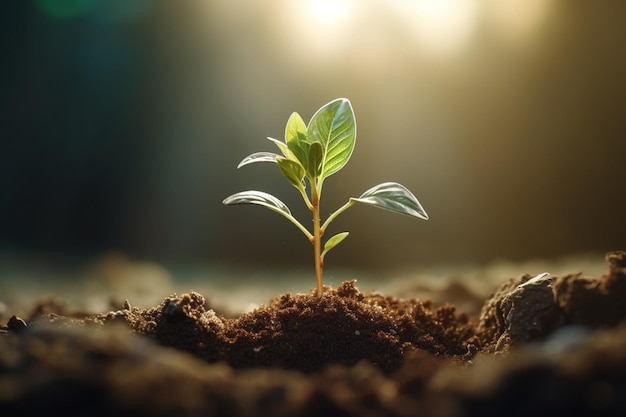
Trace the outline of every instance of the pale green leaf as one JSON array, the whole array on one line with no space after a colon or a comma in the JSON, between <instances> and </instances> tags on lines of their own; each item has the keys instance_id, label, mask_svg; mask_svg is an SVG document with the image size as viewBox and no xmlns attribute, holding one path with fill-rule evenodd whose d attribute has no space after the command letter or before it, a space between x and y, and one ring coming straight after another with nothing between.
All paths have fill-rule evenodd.
<instances>
[{"instance_id":1,"label":"pale green leaf","mask_svg":"<svg viewBox=\"0 0 626 417\"><path fill-rule=\"evenodd\" d=\"M248 191L243 191L232 195L223 200L223 204L228 205L249 204L260 205L269 208L269 209L285 216L289 218L292 217L289 208L280 200L270 194L260 191L250 190Z\"/></svg>"},{"instance_id":2,"label":"pale green leaf","mask_svg":"<svg viewBox=\"0 0 626 417\"><path fill-rule=\"evenodd\" d=\"M322 144L323 150L323 159L320 176L324 178L329 176L343 168L350 158L354 149L356 138L356 122L351 104L348 99L343 98L334 100L325 105L316 112L309 123L307 130L307 137L310 142L318 142Z\"/></svg>"},{"instance_id":3,"label":"pale green leaf","mask_svg":"<svg viewBox=\"0 0 626 417\"><path fill-rule=\"evenodd\" d=\"M275 153L267 152L257 152L246 157L238 164L237 168L240 168L244 166L252 163L261 162L276 162L276 158L281 156Z\"/></svg>"},{"instance_id":4,"label":"pale green leaf","mask_svg":"<svg viewBox=\"0 0 626 417\"><path fill-rule=\"evenodd\" d=\"M306 125L302 118L297 112L293 112L290 116L287 123L285 131L285 139L287 146L291 147L291 145L306 141L307 129Z\"/></svg>"},{"instance_id":5,"label":"pale green leaf","mask_svg":"<svg viewBox=\"0 0 626 417\"><path fill-rule=\"evenodd\" d=\"M307 128L305 123L301 117L297 112L293 112L289 118L285 130L285 141L288 148L298 160L303 167L307 168L308 158L308 153L309 143L307 143Z\"/></svg>"},{"instance_id":6,"label":"pale green leaf","mask_svg":"<svg viewBox=\"0 0 626 417\"><path fill-rule=\"evenodd\" d=\"M294 186L300 190L303 186L302 181L305 174L305 170L300 163L281 157L277 157L276 162L281 172L287 179Z\"/></svg>"},{"instance_id":7,"label":"pale green leaf","mask_svg":"<svg viewBox=\"0 0 626 417\"><path fill-rule=\"evenodd\" d=\"M349 232L342 232L333 236L327 240L324 246L324 251L322 252L326 253L336 246L346 238L349 234Z\"/></svg>"},{"instance_id":8,"label":"pale green leaf","mask_svg":"<svg viewBox=\"0 0 626 417\"><path fill-rule=\"evenodd\" d=\"M350 200L389 210L397 213L404 214L420 218L426 220L428 219L428 215L414 195L408 189L402 185L394 182L386 182L373 187L365 192L358 198L351 198Z\"/></svg>"}]
</instances>

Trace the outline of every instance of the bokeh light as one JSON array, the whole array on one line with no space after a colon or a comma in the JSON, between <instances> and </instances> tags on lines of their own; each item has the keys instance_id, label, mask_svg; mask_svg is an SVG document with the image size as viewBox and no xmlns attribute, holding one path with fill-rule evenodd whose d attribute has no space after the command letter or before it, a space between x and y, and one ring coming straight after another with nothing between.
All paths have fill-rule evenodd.
<instances>
[{"instance_id":1,"label":"bokeh light","mask_svg":"<svg viewBox=\"0 0 626 417\"><path fill-rule=\"evenodd\" d=\"M37 0L37 3L42 12L54 18L64 19L74 17L86 13L95 5L98 0Z\"/></svg>"}]
</instances>

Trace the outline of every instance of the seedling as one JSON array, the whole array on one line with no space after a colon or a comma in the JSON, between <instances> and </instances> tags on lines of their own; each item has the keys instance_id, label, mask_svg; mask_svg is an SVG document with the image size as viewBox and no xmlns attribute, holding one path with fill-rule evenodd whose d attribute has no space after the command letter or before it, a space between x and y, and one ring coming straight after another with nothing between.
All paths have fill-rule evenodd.
<instances>
[{"instance_id":1,"label":"seedling","mask_svg":"<svg viewBox=\"0 0 626 417\"><path fill-rule=\"evenodd\" d=\"M427 220L428 215L414 195L403 185L393 182L382 183L367 190L359 198L350 198L346 203L331 214L322 225L320 217L320 202L325 179L343 168L351 157L355 145L356 135L356 122L351 104L348 99L343 98L332 101L320 108L306 125L300 115L294 111L288 120L285 131L285 143L272 138L267 138L276 144L282 155L269 152L259 152L251 154L240 162L237 168L256 162L269 162L276 163L281 173L300 193L313 218L313 231L311 232L294 217L287 205L273 195L260 191L252 190L239 192L228 197L222 202L227 205L242 204L254 204L263 206L282 215L299 228L309 241L313 244L318 297L322 295L322 273L326 254L340 243L348 236L348 232L338 233L326 240L322 251L321 239L331 222L340 214L356 203L360 203ZM307 181L310 188L307 193Z\"/></svg>"}]
</instances>

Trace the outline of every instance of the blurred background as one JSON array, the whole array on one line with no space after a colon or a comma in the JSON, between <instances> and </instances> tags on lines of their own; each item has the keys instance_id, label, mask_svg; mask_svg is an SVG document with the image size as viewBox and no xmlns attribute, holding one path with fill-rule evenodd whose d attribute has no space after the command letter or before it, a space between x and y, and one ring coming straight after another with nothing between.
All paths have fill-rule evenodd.
<instances>
[{"instance_id":1,"label":"blurred background","mask_svg":"<svg viewBox=\"0 0 626 417\"><path fill-rule=\"evenodd\" d=\"M349 165L325 182L322 210L326 216L350 198L383 181L398 181L412 190L432 218L425 222L358 205L334 221L328 233L349 230L352 235L328 257L327 268L409 268L439 264L486 263L500 258L515 261L624 249L626 230L625 161L626 141L626 1L477 0L24 0L4 2L0 14L0 254L3 260L32 256L88 258L113 251L162 264L203 263L257 267L310 267L313 249L294 226L273 212L254 206L225 207L221 200L234 192L253 188L269 192L286 202L306 225L308 214L297 193L271 164L258 164L235 170L240 159L255 151L276 151L266 136L282 139L289 114L297 110L306 121L325 103L340 96L351 99L358 125L357 145Z\"/></svg>"}]
</instances>

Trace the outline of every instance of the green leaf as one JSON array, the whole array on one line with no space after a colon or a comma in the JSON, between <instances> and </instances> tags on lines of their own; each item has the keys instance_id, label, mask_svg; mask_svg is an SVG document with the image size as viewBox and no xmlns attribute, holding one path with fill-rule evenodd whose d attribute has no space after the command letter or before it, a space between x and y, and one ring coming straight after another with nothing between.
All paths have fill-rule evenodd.
<instances>
[{"instance_id":1,"label":"green leaf","mask_svg":"<svg viewBox=\"0 0 626 417\"><path fill-rule=\"evenodd\" d=\"M370 205L392 211L397 213L404 214L428 220L428 215L414 195L408 189L402 185L394 182L386 182L373 187L365 192L358 198L351 198L350 200Z\"/></svg>"},{"instance_id":2,"label":"green leaf","mask_svg":"<svg viewBox=\"0 0 626 417\"><path fill-rule=\"evenodd\" d=\"M307 143L307 128L305 123L301 117L297 112L293 112L289 118L285 130L285 141L288 148L305 169L307 167L309 143Z\"/></svg>"},{"instance_id":3,"label":"green leaf","mask_svg":"<svg viewBox=\"0 0 626 417\"><path fill-rule=\"evenodd\" d=\"M349 232L343 232L335 235L328 239L325 244L324 247L323 253L325 254L326 253L336 246L346 238L349 234Z\"/></svg>"},{"instance_id":4,"label":"green leaf","mask_svg":"<svg viewBox=\"0 0 626 417\"><path fill-rule=\"evenodd\" d=\"M228 205L249 204L260 205L268 208L271 210L290 218L292 217L289 208L280 200L270 194L260 191L251 190L247 191L239 192L230 196L223 200L223 204Z\"/></svg>"},{"instance_id":5,"label":"green leaf","mask_svg":"<svg viewBox=\"0 0 626 417\"><path fill-rule=\"evenodd\" d=\"M307 127L305 123L301 117L297 112L293 112L290 116L287 123L285 133L285 140L287 145L296 144L306 140Z\"/></svg>"},{"instance_id":6,"label":"green leaf","mask_svg":"<svg viewBox=\"0 0 626 417\"><path fill-rule=\"evenodd\" d=\"M319 142L315 142L310 145L308 153L307 173L311 179L316 178L320 175L323 161L323 150L322 146Z\"/></svg>"},{"instance_id":7,"label":"green leaf","mask_svg":"<svg viewBox=\"0 0 626 417\"><path fill-rule=\"evenodd\" d=\"M300 163L281 157L276 158L276 162L282 174L286 177L288 181L298 189L302 189L303 185L302 181L305 174L305 170Z\"/></svg>"},{"instance_id":8,"label":"green leaf","mask_svg":"<svg viewBox=\"0 0 626 417\"><path fill-rule=\"evenodd\" d=\"M280 157L280 155L274 153L266 152L257 152L246 157L239 163L237 167L238 169L246 165L257 162L276 162L276 158Z\"/></svg>"},{"instance_id":9,"label":"green leaf","mask_svg":"<svg viewBox=\"0 0 626 417\"><path fill-rule=\"evenodd\" d=\"M328 177L343 168L350 158L354 149L356 137L356 124L352 107L348 99L343 98L334 100L325 105L316 112L309 123L307 130L307 137L310 142L318 142L322 145L323 151L323 160L320 174L322 178Z\"/></svg>"}]
</instances>

